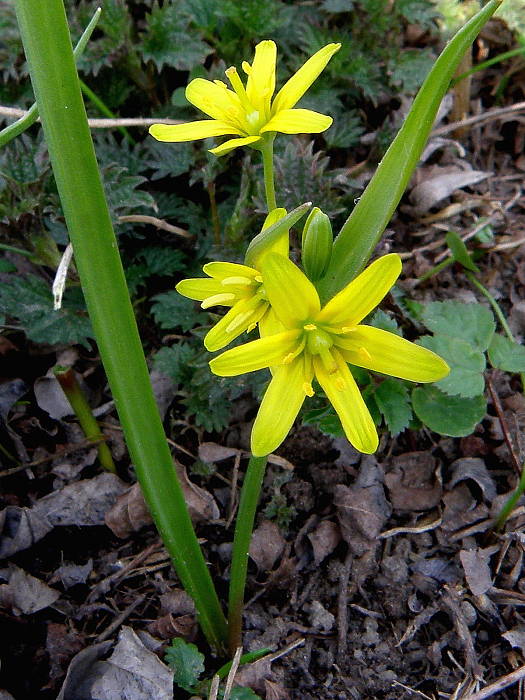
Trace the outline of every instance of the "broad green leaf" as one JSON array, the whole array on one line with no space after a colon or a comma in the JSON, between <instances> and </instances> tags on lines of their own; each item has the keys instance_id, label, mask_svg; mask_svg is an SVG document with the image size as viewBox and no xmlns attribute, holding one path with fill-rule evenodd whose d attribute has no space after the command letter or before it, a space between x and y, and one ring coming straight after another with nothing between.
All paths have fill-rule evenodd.
<instances>
[{"instance_id":1,"label":"broad green leaf","mask_svg":"<svg viewBox=\"0 0 525 700\"><path fill-rule=\"evenodd\" d=\"M469 435L473 432L477 424L482 420L486 413L486 401L483 395L470 398L452 397L445 394L432 384L421 387L416 387L412 392L412 405L417 417L432 430L443 435L454 437L461 437Z\"/></svg>"},{"instance_id":2,"label":"broad green leaf","mask_svg":"<svg viewBox=\"0 0 525 700\"><path fill-rule=\"evenodd\" d=\"M484 351L488 348L495 330L495 324L492 312L483 305L475 303L465 303L451 300L443 302L434 302L424 305L422 320L426 327L434 333L444 334L456 338L460 338L468 342L480 351Z\"/></svg>"},{"instance_id":3,"label":"broad green leaf","mask_svg":"<svg viewBox=\"0 0 525 700\"><path fill-rule=\"evenodd\" d=\"M374 394L376 402L385 420L387 426L392 436L397 435L407 427L412 417L412 412L409 394L407 387L399 381L395 379L386 379L377 387Z\"/></svg>"},{"instance_id":4,"label":"broad green leaf","mask_svg":"<svg viewBox=\"0 0 525 700\"><path fill-rule=\"evenodd\" d=\"M429 336L422 336L417 343L431 350L445 359L451 370L449 375L435 384L440 390L451 396L473 397L483 393L485 384L483 373L486 365L484 354L477 350L464 340L446 335L437 334L433 337Z\"/></svg>"},{"instance_id":5,"label":"broad green leaf","mask_svg":"<svg viewBox=\"0 0 525 700\"><path fill-rule=\"evenodd\" d=\"M183 383L188 373L188 364L194 354L194 349L192 345L188 343L181 342L169 347L163 347L156 353L153 360L154 368L159 372L172 379L177 383Z\"/></svg>"},{"instance_id":6,"label":"broad green leaf","mask_svg":"<svg viewBox=\"0 0 525 700\"><path fill-rule=\"evenodd\" d=\"M204 655L198 651L197 647L193 644L185 641L181 638L172 639L171 646L166 650L165 657L165 661L174 672L174 683L183 689L191 693L197 684L200 676L204 670Z\"/></svg>"},{"instance_id":7,"label":"broad green leaf","mask_svg":"<svg viewBox=\"0 0 525 700\"><path fill-rule=\"evenodd\" d=\"M462 27L441 53L414 100L412 107L402 127L383 158L375 173L334 243L334 252L329 270L320 287L322 299L326 301L355 277L366 264L398 204L419 159L433 125L439 106L460 61L480 30L499 6L502 0L491 0L486 6Z\"/></svg>"},{"instance_id":8,"label":"broad green leaf","mask_svg":"<svg viewBox=\"0 0 525 700\"><path fill-rule=\"evenodd\" d=\"M509 372L525 372L525 347L499 334L495 334L488 349L488 356L493 367Z\"/></svg>"},{"instance_id":9,"label":"broad green leaf","mask_svg":"<svg viewBox=\"0 0 525 700\"><path fill-rule=\"evenodd\" d=\"M445 239L455 261L459 262L465 268L474 272L479 272L479 268L475 265L465 244L458 234L450 230L446 235Z\"/></svg>"}]
</instances>

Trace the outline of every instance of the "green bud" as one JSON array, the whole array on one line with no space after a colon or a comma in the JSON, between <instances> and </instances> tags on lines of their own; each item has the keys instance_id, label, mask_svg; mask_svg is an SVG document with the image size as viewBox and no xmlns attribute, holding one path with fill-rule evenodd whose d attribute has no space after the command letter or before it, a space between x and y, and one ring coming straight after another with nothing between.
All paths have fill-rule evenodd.
<instances>
[{"instance_id":1,"label":"green bud","mask_svg":"<svg viewBox=\"0 0 525 700\"><path fill-rule=\"evenodd\" d=\"M317 206L310 213L305 224L302 235L302 263L305 271L310 280L315 282L324 276L328 268L332 256L333 238L331 223L327 215L322 212Z\"/></svg>"}]
</instances>

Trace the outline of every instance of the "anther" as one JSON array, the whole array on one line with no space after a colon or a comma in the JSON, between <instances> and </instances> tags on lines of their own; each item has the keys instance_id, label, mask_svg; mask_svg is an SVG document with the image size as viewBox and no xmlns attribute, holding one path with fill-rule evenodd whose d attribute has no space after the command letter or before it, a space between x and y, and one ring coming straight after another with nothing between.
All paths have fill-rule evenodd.
<instances>
[{"instance_id":1,"label":"anther","mask_svg":"<svg viewBox=\"0 0 525 700\"><path fill-rule=\"evenodd\" d=\"M220 305L229 303L235 299L235 295L231 293L225 293L221 294L216 294L206 298L201 304L201 308L206 309L216 305Z\"/></svg>"}]
</instances>

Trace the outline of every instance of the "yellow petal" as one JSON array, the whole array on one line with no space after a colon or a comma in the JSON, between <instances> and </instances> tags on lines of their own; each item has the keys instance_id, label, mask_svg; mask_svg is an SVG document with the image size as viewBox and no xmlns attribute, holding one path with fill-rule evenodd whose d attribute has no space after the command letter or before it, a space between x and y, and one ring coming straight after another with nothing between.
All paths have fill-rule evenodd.
<instances>
[{"instance_id":1,"label":"yellow petal","mask_svg":"<svg viewBox=\"0 0 525 700\"><path fill-rule=\"evenodd\" d=\"M233 134L239 134L243 133L232 124L216 120L201 120L198 121L174 125L160 124L154 124L149 128L149 132L155 139L165 142L183 142L211 137Z\"/></svg>"},{"instance_id":2,"label":"yellow petal","mask_svg":"<svg viewBox=\"0 0 525 700\"><path fill-rule=\"evenodd\" d=\"M205 337L204 342L206 349L212 352L222 349L260 319L266 312L268 304L255 297L251 297L237 302L211 329Z\"/></svg>"},{"instance_id":3,"label":"yellow petal","mask_svg":"<svg viewBox=\"0 0 525 700\"><path fill-rule=\"evenodd\" d=\"M237 138L228 140L220 145L214 148L209 150L209 152L217 156L221 156L226 154L238 147L255 144L257 142L261 140L261 136L247 136L249 137ZM242 133L240 132L227 132L230 133Z\"/></svg>"},{"instance_id":4,"label":"yellow petal","mask_svg":"<svg viewBox=\"0 0 525 700\"><path fill-rule=\"evenodd\" d=\"M336 411L340 419L347 438L354 447L361 452L369 454L375 452L378 446L378 438L376 428L365 403L350 371L346 363L337 351L332 351L337 367L337 372L329 373L325 368L319 356L314 356L314 362L315 374L320 384Z\"/></svg>"},{"instance_id":5,"label":"yellow petal","mask_svg":"<svg viewBox=\"0 0 525 700\"><path fill-rule=\"evenodd\" d=\"M188 101L203 112L214 119L219 121L228 122L242 118L243 111L238 97L233 91L228 89L224 83L216 83L200 78L196 78L190 82L186 88L185 94ZM239 126L239 124L236 120L234 125Z\"/></svg>"},{"instance_id":6,"label":"yellow petal","mask_svg":"<svg viewBox=\"0 0 525 700\"><path fill-rule=\"evenodd\" d=\"M259 320L259 333L261 338L271 335L284 332L286 329L277 317L273 309L269 306L267 313Z\"/></svg>"},{"instance_id":7,"label":"yellow petal","mask_svg":"<svg viewBox=\"0 0 525 700\"><path fill-rule=\"evenodd\" d=\"M389 254L378 259L367 268L326 304L315 320L337 326L352 327L356 325L376 307L394 284L401 271L401 258L396 254Z\"/></svg>"},{"instance_id":8,"label":"yellow petal","mask_svg":"<svg viewBox=\"0 0 525 700\"><path fill-rule=\"evenodd\" d=\"M255 52L255 56L249 72L246 88L246 92L249 100L256 110L269 115L269 105L275 89L276 50L276 46L274 42L270 40L265 40L256 45Z\"/></svg>"},{"instance_id":9,"label":"yellow petal","mask_svg":"<svg viewBox=\"0 0 525 700\"><path fill-rule=\"evenodd\" d=\"M337 336L335 343L340 348L344 359L352 364L385 374L416 382L433 382L447 376L450 370L446 362L440 357L431 351L386 331L365 325L361 325L345 336Z\"/></svg>"},{"instance_id":10,"label":"yellow petal","mask_svg":"<svg viewBox=\"0 0 525 700\"><path fill-rule=\"evenodd\" d=\"M280 237L268 246L268 249L260 254L257 260L258 266L260 266L265 256L268 252L273 252L288 257L289 253L289 230L285 230ZM285 208L276 208L269 212L265 219L261 230L263 231L272 226L282 219L287 213Z\"/></svg>"},{"instance_id":11,"label":"yellow petal","mask_svg":"<svg viewBox=\"0 0 525 700\"><path fill-rule=\"evenodd\" d=\"M199 301L203 301L208 297L223 293L225 290L219 281L207 278L193 278L181 280L175 287L178 293L185 297Z\"/></svg>"},{"instance_id":12,"label":"yellow petal","mask_svg":"<svg viewBox=\"0 0 525 700\"><path fill-rule=\"evenodd\" d=\"M303 360L299 358L289 365L279 367L275 369L273 377L265 393L252 430L251 441L251 450L254 456L264 456L274 451L286 437L304 401L306 395L304 389L305 380Z\"/></svg>"},{"instance_id":13,"label":"yellow petal","mask_svg":"<svg viewBox=\"0 0 525 700\"><path fill-rule=\"evenodd\" d=\"M316 79L325 67L333 55L339 50L341 44L329 44L318 51L309 59L305 63L285 84L277 94L272 106L272 113L275 114L281 110L288 109L294 106L304 94Z\"/></svg>"},{"instance_id":14,"label":"yellow petal","mask_svg":"<svg viewBox=\"0 0 525 700\"><path fill-rule=\"evenodd\" d=\"M219 261L214 261L204 265L203 270L206 274L218 280L222 280L227 278L240 276L245 277L254 278L259 274L258 271L253 268L241 264Z\"/></svg>"},{"instance_id":15,"label":"yellow petal","mask_svg":"<svg viewBox=\"0 0 525 700\"><path fill-rule=\"evenodd\" d=\"M248 343L229 350L210 361L211 371L219 376L235 376L282 363L285 357L296 348L300 330L290 330L282 333Z\"/></svg>"},{"instance_id":16,"label":"yellow petal","mask_svg":"<svg viewBox=\"0 0 525 700\"><path fill-rule=\"evenodd\" d=\"M315 288L298 267L287 258L275 253L268 253L265 257L262 264L263 281L267 296L276 315L286 328L293 327L314 316L320 309L319 297Z\"/></svg>"},{"instance_id":17,"label":"yellow petal","mask_svg":"<svg viewBox=\"0 0 525 700\"><path fill-rule=\"evenodd\" d=\"M273 131L288 134L311 133L320 133L329 128L333 121L331 117L306 109L287 109L277 112L260 130L261 133Z\"/></svg>"}]
</instances>

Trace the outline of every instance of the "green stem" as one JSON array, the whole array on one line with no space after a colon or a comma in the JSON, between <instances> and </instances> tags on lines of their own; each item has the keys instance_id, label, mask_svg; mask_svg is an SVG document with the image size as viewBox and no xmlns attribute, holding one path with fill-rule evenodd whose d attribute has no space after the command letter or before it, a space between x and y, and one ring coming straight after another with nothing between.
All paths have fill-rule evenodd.
<instances>
[{"instance_id":1,"label":"green stem","mask_svg":"<svg viewBox=\"0 0 525 700\"><path fill-rule=\"evenodd\" d=\"M471 75L477 72L485 69L493 65L518 55L525 53L525 46L504 52L473 67L467 71L459 75L451 81L451 87L453 87L461 81Z\"/></svg>"},{"instance_id":2,"label":"green stem","mask_svg":"<svg viewBox=\"0 0 525 700\"><path fill-rule=\"evenodd\" d=\"M471 272L465 269L464 271L466 276L473 285L486 297L493 309L506 335L512 342L516 342L511 330L503 313L495 298L490 293Z\"/></svg>"},{"instance_id":3,"label":"green stem","mask_svg":"<svg viewBox=\"0 0 525 700\"><path fill-rule=\"evenodd\" d=\"M4 128L0 133L0 148L26 130L37 121L39 113L36 101L25 114L25 115L12 124ZM74 50L74 55L76 59L82 54L99 20L101 12L101 8L97 8L92 18L80 38Z\"/></svg>"},{"instance_id":4,"label":"green stem","mask_svg":"<svg viewBox=\"0 0 525 700\"><path fill-rule=\"evenodd\" d=\"M236 521L232 554L232 561L230 579L228 617L229 651L233 655L238 647L242 645L242 620L244 601L244 594L246 582L248 562L248 555L255 518L255 513L259 499L267 461L267 457L256 457L252 456L249 462L241 491L240 501Z\"/></svg>"},{"instance_id":5,"label":"green stem","mask_svg":"<svg viewBox=\"0 0 525 700\"><path fill-rule=\"evenodd\" d=\"M116 468L111 453L96 419L94 417L88 402L81 388L76 379L74 372L71 368L56 366L54 369L54 374L66 396L74 412L87 439L99 442L98 452L99 460L103 468L111 472L116 473Z\"/></svg>"},{"instance_id":6,"label":"green stem","mask_svg":"<svg viewBox=\"0 0 525 700\"><path fill-rule=\"evenodd\" d=\"M195 602L203 632L212 646L219 649L226 643L226 624L214 586L191 522L155 401L118 250L90 133L77 75L64 7L62 0L14 0L22 39L57 186L74 251L76 263L93 329L132 460L147 504L182 583Z\"/></svg>"},{"instance_id":7,"label":"green stem","mask_svg":"<svg viewBox=\"0 0 525 700\"><path fill-rule=\"evenodd\" d=\"M19 254L29 258L33 258L34 254L29 251L16 247L6 244L0 244L0 250L2 250Z\"/></svg>"},{"instance_id":8,"label":"green stem","mask_svg":"<svg viewBox=\"0 0 525 700\"><path fill-rule=\"evenodd\" d=\"M264 178L265 191L267 203L268 213L277 207L275 194L274 177L273 154L273 144L275 135L265 135L262 146L260 148L263 160Z\"/></svg>"},{"instance_id":9,"label":"green stem","mask_svg":"<svg viewBox=\"0 0 525 700\"><path fill-rule=\"evenodd\" d=\"M425 273L418 278L417 279L418 283L424 282L432 277L437 274L455 261L454 257L448 257L437 265L433 267Z\"/></svg>"}]
</instances>

